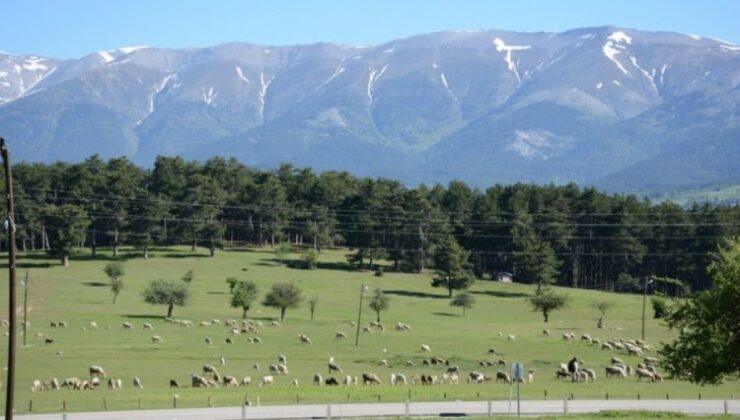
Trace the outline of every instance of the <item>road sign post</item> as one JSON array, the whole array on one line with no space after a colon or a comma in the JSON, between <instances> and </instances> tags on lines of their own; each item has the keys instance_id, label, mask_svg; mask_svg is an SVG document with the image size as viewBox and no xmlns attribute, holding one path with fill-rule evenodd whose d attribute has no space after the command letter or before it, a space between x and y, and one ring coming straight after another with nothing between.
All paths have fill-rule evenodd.
<instances>
[{"instance_id":1,"label":"road sign post","mask_svg":"<svg viewBox=\"0 0 740 420\"><path fill-rule=\"evenodd\" d=\"M519 362L514 362L512 366L511 376L512 382L516 382L517 394L517 416L520 416L520 390L519 388L520 384L524 379L524 367L523 363ZM511 383L510 385L510 391L511 389Z\"/></svg>"}]
</instances>

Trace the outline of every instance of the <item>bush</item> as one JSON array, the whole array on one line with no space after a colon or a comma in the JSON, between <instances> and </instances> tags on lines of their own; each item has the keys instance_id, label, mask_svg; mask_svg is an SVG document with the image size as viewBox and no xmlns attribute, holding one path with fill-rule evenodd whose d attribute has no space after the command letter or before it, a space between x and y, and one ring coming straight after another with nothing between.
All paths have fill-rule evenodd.
<instances>
[{"instance_id":1,"label":"bush","mask_svg":"<svg viewBox=\"0 0 740 420\"><path fill-rule=\"evenodd\" d=\"M654 297L651 299L651 303L653 310L655 319L659 319L663 318L667 315L668 311L668 302L665 298L659 297Z\"/></svg>"},{"instance_id":2,"label":"bush","mask_svg":"<svg viewBox=\"0 0 740 420\"><path fill-rule=\"evenodd\" d=\"M375 271L374 275L377 277L383 277L384 275L384 271L382 267L378 267Z\"/></svg>"},{"instance_id":3,"label":"bush","mask_svg":"<svg viewBox=\"0 0 740 420\"><path fill-rule=\"evenodd\" d=\"M319 255L317 251L313 249L310 249L305 253L303 258L304 260L305 268L311 270L315 269L317 266Z\"/></svg>"}]
</instances>

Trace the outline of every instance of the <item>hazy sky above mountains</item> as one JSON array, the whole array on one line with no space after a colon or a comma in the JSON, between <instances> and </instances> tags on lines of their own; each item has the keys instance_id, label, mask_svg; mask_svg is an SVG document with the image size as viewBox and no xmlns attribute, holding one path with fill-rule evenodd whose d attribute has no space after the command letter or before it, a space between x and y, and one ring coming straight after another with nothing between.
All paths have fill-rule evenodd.
<instances>
[{"instance_id":1,"label":"hazy sky above mountains","mask_svg":"<svg viewBox=\"0 0 740 420\"><path fill-rule=\"evenodd\" d=\"M556 32L579 27L611 25L647 30L663 30L717 37L736 44L740 42L740 26L736 23L740 12L740 0L633 0L608 1L586 0L456 0L381 0L365 1L343 0L273 0L269 1L237 0L202 1L188 0L134 0L118 1L78 0L70 1L42 0L33 1L9 0L2 4L3 19L0 28L0 50L15 54L37 54L62 58L75 58L94 51L141 44L167 48L200 47L235 41L272 45L303 44L323 41L359 45L379 44L400 37L445 30L497 29L530 32L544 31Z\"/></svg>"}]
</instances>

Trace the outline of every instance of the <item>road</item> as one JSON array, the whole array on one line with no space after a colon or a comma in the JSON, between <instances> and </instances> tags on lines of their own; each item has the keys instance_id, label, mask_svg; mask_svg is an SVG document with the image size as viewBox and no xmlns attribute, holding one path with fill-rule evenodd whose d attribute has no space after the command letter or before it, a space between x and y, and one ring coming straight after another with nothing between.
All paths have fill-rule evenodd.
<instances>
[{"instance_id":1,"label":"road","mask_svg":"<svg viewBox=\"0 0 740 420\"><path fill-rule=\"evenodd\" d=\"M408 413L406 403L379 403L287 405L186 409L119 411L76 413L67 413L66 420L91 420L95 419L116 420L198 420L202 419L223 420L256 419L293 419L403 416L403 415L424 416L485 415L489 413L489 403L485 401L467 402L413 402L408 405ZM697 415L725 414L725 400L577 400L564 402L560 400L548 401L521 401L521 413L525 415L542 414L562 414L567 403L568 413L584 413L608 410L643 410L680 412ZM58 420L66 418L61 414L42 414L15 416L17 420ZM507 401L492 401L491 406L491 413L495 415L504 415L508 413L509 405ZM728 414L740 415L740 400L727 401ZM516 401L512 405L512 413L516 415Z\"/></svg>"}]
</instances>

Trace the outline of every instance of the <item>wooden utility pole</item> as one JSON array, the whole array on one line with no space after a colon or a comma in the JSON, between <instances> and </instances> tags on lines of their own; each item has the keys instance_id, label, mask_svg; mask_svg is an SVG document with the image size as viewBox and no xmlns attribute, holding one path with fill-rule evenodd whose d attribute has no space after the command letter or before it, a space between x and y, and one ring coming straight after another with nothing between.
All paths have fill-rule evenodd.
<instances>
[{"instance_id":1,"label":"wooden utility pole","mask_svg":"<svg viewBox=\"0 0 740 420\"><path fill-rule=\"evenodd\" d=\"M15 381L16 326L16 263L15 226L15 221L10 154L3 138L0 138L0 154L3 160L5 177L7 206L7 215L5 219L4 224L8 237L9 279L9 318L8 353L6 389L6 397L5 420L13 420L14 387Z\"/></svg>"},{"instance_id":2,"label":"wooden utility pole","mask_svg":"<svg viewBox=\"0 0 740 420\"><path fill-rule=\"evenodd\" d=\"M23 331L23 346L26 346L27 328L28 323L27 322L27 304L28 296L29 280L30 280L28 271L27 269L25 274L24 289L24 308Z\"/></svg>"}]
</instances>

